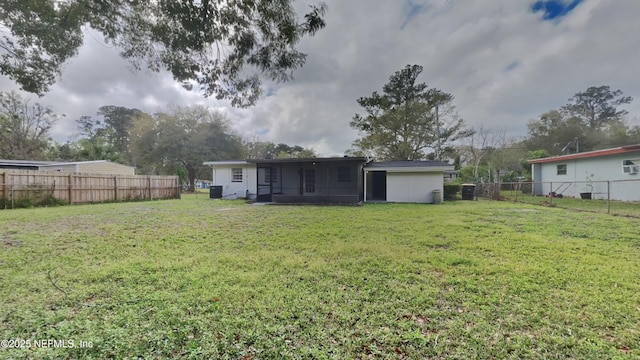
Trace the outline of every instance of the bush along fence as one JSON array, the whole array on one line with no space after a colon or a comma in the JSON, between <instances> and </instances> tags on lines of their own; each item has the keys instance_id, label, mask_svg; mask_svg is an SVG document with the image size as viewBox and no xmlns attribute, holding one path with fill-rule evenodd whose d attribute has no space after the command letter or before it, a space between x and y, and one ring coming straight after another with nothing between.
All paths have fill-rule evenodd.
<instances>
[{"instance_id":1,"label":"bush along fence","mask_svg":"<svg viewBox=\"0 0 640 360\"><path fill-rule=\"evenodd\" d=\"M625 216L640 217L640 180L621 180L617 181L531 182L489 183L476 183L476 197L493 200L511 201L563 208L575 210L605 213Z\"/></svg>"},{"instance_id":2,"label":"bush along fence","mask_svg":"<svg viewBox=\"0 0 640 360\"><path fill-rule=\"evenodd\" d=\"M175 199L180 197L178 176L134 175L115 175L72 173L46 172L23 170L0 170L0 209L7 209L37 206L47 206L67 204L74 204L161 199Z\"/></svg>"}]
</instances>

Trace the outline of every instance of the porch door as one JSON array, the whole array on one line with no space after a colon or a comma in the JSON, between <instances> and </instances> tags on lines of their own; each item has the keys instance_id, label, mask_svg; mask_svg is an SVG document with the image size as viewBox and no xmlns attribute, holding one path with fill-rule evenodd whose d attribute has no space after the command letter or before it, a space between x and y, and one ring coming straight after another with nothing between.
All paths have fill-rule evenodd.
<instances>
[{"instance_id":1,"label":"porch door","mask_svg":"<svg viewBox=\"0 0 640 360\"><path fill-rule=\"evenodd\" d=\"M311 168L309 169L305 169L304 172L304 193L315 193L316 191L316 176L315 169Z\"/></svg>"},{"instance_id":2,"label":"porch door","mask_svg":"<svg viewBox=\"0 0 640 360\"><path fill-rule=\"evenodd\" d=\"M387 195L387 180L386 171L371 171L372 183L372 199L370 200L375 200L386 201Z\"/></svg>"},{"instance_id":3,"label":"porch door","mask_svg":"<svg viewBox=\"0 0 640 360\"><path fill-rule=\"evenodd\" d=\"M257 191L256 202L272 202L273 184L271 180L271 172L276 170L272 167L257 167Z\"/></svg>"}]
</instances>

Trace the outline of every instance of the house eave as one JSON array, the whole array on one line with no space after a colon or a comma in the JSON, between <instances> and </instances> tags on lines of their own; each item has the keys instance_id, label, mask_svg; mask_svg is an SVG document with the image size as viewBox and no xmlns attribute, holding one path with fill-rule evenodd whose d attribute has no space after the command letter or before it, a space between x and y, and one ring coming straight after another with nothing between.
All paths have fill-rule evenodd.
<instances>
[{"instance_id":1,"label":"house eave","mask_svg":"<svg viewBox=\"0 0 640 360\"><path fill-rule=\"evenodd\" d=\"M364 170L368 172L379 171L385 171L389 173L441 173L447 171L453 171L454 167L429 166L427 167L368 167Z\"/></svg>"},{"instance_id":2,"label":"house eave","mask_svg":"<svg viewBox=\"0 0 640 360\"><path fill-rule=\"evenodd\" d=\"M630 145L621 147L608 149L598 150L574 154L564 155L545 158L529 160L528 161L529 164L547 163L560 162L571 160L602 157L607 156L630 153L640 152L640 145Z\"/></svg>"}]
</instances>

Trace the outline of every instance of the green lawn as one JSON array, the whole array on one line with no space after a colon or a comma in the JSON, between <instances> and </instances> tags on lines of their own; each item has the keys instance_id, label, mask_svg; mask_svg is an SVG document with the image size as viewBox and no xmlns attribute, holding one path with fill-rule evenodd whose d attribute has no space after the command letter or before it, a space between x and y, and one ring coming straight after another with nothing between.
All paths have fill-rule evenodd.
<instances>
[{"instance_id":1,"label":"green lawn","mask_svg":"<svg viewBox=\"0 0 640 360\"><path fill-rule=\"evenodd\" d=\"M0 295L2 300L0 331L2 339L73 340L75 348L0 349L0 358L147 358L151 359L190 358L264 359L303 358L364 359L373 358L410 359L435 358L529 359L552 358L597 359L640 358L640 220L530 205L482 201L424 205L377 204L358 207L308 206L252 206L239 201L208 200L205 196L186 195L182 200L73 206L0 211ZM92 346L80 349L80 341Z\"/></svg>"},{"instance_id":2,"label":"green lawn","mask_svg":"<svg viewBox=\"0 0 640 360\"><path fill-rule=\"evenodd\" d=\"M597 199L584 200L572 197L554 198L542 196L532 196L528 194L523 194L520 192L505 190L500 194L505 201L516 201L531 204L557 207L572 210L603 213L609 213L613 215L628 216L640 218L640 203L637 202L611 201L601 198L606 195L599 194Z\"/></svg>"}]
</instances>

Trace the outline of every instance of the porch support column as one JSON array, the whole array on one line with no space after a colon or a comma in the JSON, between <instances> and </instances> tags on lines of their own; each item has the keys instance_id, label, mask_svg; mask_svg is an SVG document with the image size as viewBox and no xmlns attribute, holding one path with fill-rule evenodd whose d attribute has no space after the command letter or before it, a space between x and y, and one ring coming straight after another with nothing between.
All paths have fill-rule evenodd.
<instances>
[{"instance_id":1,"label":"porch support column","mask_svg":"<svg viewBox=\"0 0 640 360\"><path fill-rule=\"evenodd\" d=\"M363 202L366 202L367 200L367 171L368 170L364 169L364 180L363 178L364 186L364 198Z\"/></svg>"}]
</instances>

